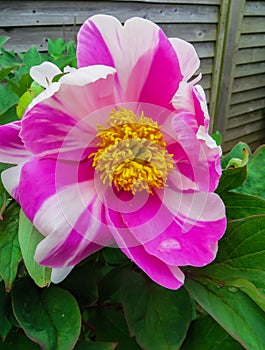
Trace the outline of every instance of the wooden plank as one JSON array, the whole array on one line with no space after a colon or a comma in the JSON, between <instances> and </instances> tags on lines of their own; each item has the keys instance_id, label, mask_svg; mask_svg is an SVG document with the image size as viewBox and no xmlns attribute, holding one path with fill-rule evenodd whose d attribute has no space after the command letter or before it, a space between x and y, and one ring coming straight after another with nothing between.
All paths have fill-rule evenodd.
<instances>
[{"instance_id":1,"label":"wooden plank","mask_svg":"<svg viewBox=\"0 0 265 350\"><path fill-rule=\"evenodd\" d=\"M239 48L243 48L256 47L265 46L265 33L259 34L255 33L257 34L242 34L240 38Z\"/></svg>"},{"instance_id":2,"label":"wooden plank","mask_svg":"<svg viewBox=\"0 0 265 350\"><path fill-rule=\"evenodd\" d=\"M211 83L211 75L209 74L204 74L202 78L199 82L198 84L202 85L204 89L210 89Z\"/></svg>"},{"instance_id":3,"label":"wooden plank","mask_svg":"<svg viewBox=\"0 0 265 350\"><path fill-rule=\"evenodd\" d=\"M207 58L214 57L214 42L199 43L193 42L193 44L199 57L202 58Z\"/></svg>"},{"instance_id":4,"label":"wooden plank","mask_svg":"<svg viewBox=\"0 0 265 350\"><path fill-rule=\"evenodd\" d=\"M237 52L236 59L237 64L241 64L257 62L264 61L265 55L265 47L261 47L259 48L253 48L241 49Z\"/></svg>"},{"instance_id":5,"label":"wooden plank","mask_svg":"<svg viewBox=\"0 0 265 350\"><path fill-rule=\"evenodd\" d=\"M216 98L217 100L214 114L215 118L213 128L214 131L219 130L221 134L225 134L228 111L228 107L229 108L232 90L234 69L235 69L236 57L235 53L237 52L239 43L240 35L241 23L242 21L245 3L245 0L240 0L236 1L229 1L228 16L227 15L226 29L223 48L221 68L220 71L218 85L218 93Z\"/></svg>"},{"instance_id":6,"label":"wooden plank","mask_svg":"<svg viewBox=\"0 0 265 350\"><path fill-rule=\"evenodd\" d=\"M237 139L229 140L225 141L222 146L223 153L227 153L229 151L239 142L245 142L248 144L257 143L261 144L265 143L265 129L263 129L256 132L254 132L248 135L241 135L236 138Z\"/></svg>"},{"instance_id":7,"label":"wooden plank","mask_svg":"<svg viewBox=\"0 0 265 350\"><path fill-rule=\"evenodd\" d=\"M217 23L218 19L218 6L214 6L162 4L155 4L128 2L120 2L118 7L114 1L95 1L91 2L79 1L64 1L23 1L14 3L11 1L0 1L0 22L2 27L13 27L15 22L15 27L22 26L59 25L61 24L70 25L76 23L81 24L90 16L100 13L113 15L123 22L127 19L136 16L146 18L158 23Z\"/></svg>"},{"instance_id":8,"label":"wooden plank","mask_svg":"<svg viewBox=\"0 0 265 350\"><path fill-rule=\"evenodd\" d=\"M252 75L265 73L265 61L263 62L253 63L241 65L236 66L235 70L234 77L240 77Z\"/></svg>"},{"instance_id":9,"label":"wooden plank","mask_svg":"<svg viewBox=\"0 0 265 350\"><path fill-rule=\"evenodd\" d=\"M199 72L201 72L203 74L211 74L213 70L213 58L203 58L199 61L201 62Z\"/></svg>"},{"instance_id":10,"label":"wooden plank","mask_svg":"<svg viewBox=\"0 0 265 350\"><path fill-rule=\"evenodd\" d=\"M248 102L230 106L228 114L229 119L230 118L234 116L241 115L247 113L248 113L261 109L265 108L265 96L263 99L257 100L248 101Z\"/></svg>"},{"instance_id":11,"label":"wooden plank","mask_svg":"<svg viewBox=\"0 0 265 350\"><path fill-rule=\"evenodd\" d=\"M233 84L233 93L243 91L249 90L265 86L265 74L259 74L261 75L257 75L239 78L235 78Z\"/></svg>"},{"instance_id":12,"label":"wooden plank","mask_svg":"<svg viewBox=\"0 0 265 350\"><path fill-rule=\"evenodd\" d=\"M216 24L200 23L201 24L187 23L180 23L166 24L162 23L158 25L164 30L165 34L169 37L177 37L183 39L187 41L199 42L210 41L216 41Z\"/></svg>"},{"instance_id":13,"label":"wooden plank","mask_svg":"<svg viewBox=\"0 0 265 350\"><path fill-rule=\"evenodd\" d=\"M166 3L183 4L196 4L215 5L219 5L221 0L133 0L135 2L146 3L144 2L151 3ZM116 0L114 1L121 2L131 2L132 0Z\"/></svg>"},{"instance_id":14,"label":"wooden plank","mask_svg":"<svg viewBox=\"0 0 265 350\"><path fill-rule=\"evenodd\" d=\"M236 104L253 100L265 97L265 87L261 88L259 88L245 91L236 93L233 93L231 99L231 104L229 105L233 105Z\"/></svg>"},{"instance_id":15,"label":"wooden plank","mask_svg":"<svg viewBox=\"0 0 265 350\"><path fill-rule=\"evenodd\" d=\"M261 15L265 16L265 4L264 0L262 1L248 1L246 2L245 13L246 16L261 16Z\"/></svg>"},{"instance_id":16,"label":"wooden plank","mask_svg":"<svg viewBox=\"0 0 265 350\"><path fill-rule=\"evenodd\" d=\"M0 29L0 36L7 36L11 38L5 43L4 48L7 50L13 50L16 52L24 52L28 50L33 45L37 47L38 51L42 52L47 51L48 46L47 42L49 37L54 40L58 38L62 38L66 41L71 40L76 40L76 36L79 26L75 28L74 26L59 26L55 27L54 26L50 27L38 27L38 30L32 30L32 27L25 27L22 32L20 28L13 28L7 31L4 29Z\"/></svg>"},{"instance_id":17,"label":"wooden plank","mask_svg":"<svg viewBox=\"0 0 265 350\"><path fill-rule=\"evenodd\" d=\"M242 140L248 135L258 131L263 130L265 131L265 119L261 120L241 126L236 128L230 129L226 131L225 140L231 140L236 139L242 137ZM265 137L265 133L264 131L264 135Z\"/></svg>"},{"instance_id":18,"label":"wooden plank","mask_svg":"<svg viewBox=\"0 0 265 350\"><path fill-rule=\"evenodd\" d=\"M226 25L228 17L229 5L228 0L223 0L221 3L219 14L220 12L217 30L217 34L215 46L215 50L213 68L212 81L210 102L209 106L209 110L210 114L214 116L210 121L210 132L216 131L215 127L218 123L218 113L216 109L218 104L218 97L220 90L219 84L221 76L222 64L224 48L226 33Z\"/></svg>"},{"instance_id":19,"label":"wooden plank","mask_svg":"<svg viewBox=\"0 0 265 350\"><path fill-rule=\"evenodd\" d=\"M241 32L244 34L251 33L261 33L265 32L265 17L244 17L243 19L242 28Z\"/></svg>"},{"instance_id":20,"label":"wooden plank","mask_svg":"<svg viewBox=\"0 0 265 350\"><path fill-rule=\"evenodd\" d=\"M264 144L265 140L264 138L264 141L259 141L261 140L250 142L252 143L248 143L248 145L253 153L255 152L257 148L263 144ZM265 131L264 132L265 134Z\"/></svg>"},{"instance_id":21,"label":"wooden plank","mask_svg":"<svg viewBox=\"0 0 265 350\"><path fill-rule=\"evenodd\" d=\"M264 110L261 109L250 113L248 113L238 116L233 117L228 119L227 128L228 129L239 127L239 126L247 124L251 122L258 121L265 118L265 115Z\"/></svg>"}]
</instances>

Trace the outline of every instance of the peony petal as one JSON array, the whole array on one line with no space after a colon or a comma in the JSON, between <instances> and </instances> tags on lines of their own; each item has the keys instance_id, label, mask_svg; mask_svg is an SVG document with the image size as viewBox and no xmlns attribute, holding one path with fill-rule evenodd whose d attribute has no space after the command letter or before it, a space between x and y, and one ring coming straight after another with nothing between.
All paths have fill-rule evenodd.
<instances>
[{"instance_id":1,"label":"peony petal","mask_svg":"<svg viewBox=\"0 0 265 350\"><path fill-rule=\"evenodd\" d=\"M69 267L58 268L54 268L52 269L51 278L51 282L57 284L64 280L67 277L74 267L75 266L71 266Z\"/></svg>"},{"instance_id":2,"label":"peony petal","mask_svg":"<svg viewBox=\"0 0 265 350\"><path fill-rule=\"evenodd\" d=\"M19 201L25 213L32 222L36 213L46 200L51 196L55 195L57 190L76 183L90 180L93 176L94 170L91 166L91 161L86 160L79 163L57 161L53 159L42 159L34 158L23 165L22 169L18 191ZM8 170L15 169L16 168L12 168Z\"/></svg>"},{"instance_id":3,"label":"peony petal","mask_svg":"<svg viewBox=\"0 0 265 350\"><path fill-rule=\"evenodd\" d=\"M31 154L25 147L19 135L21 128L21 121L17 121L12 123L0 126L0 162L5 163L14 164L18 164L26 161Z\"/></svg>"},{"instance_id":4,"label":"peony petal","mask_svg":"<svg viewBox=\"0 0 265 350\"><path fill-rule=\"evenodd\" d=\"M203 266L211 262L215 257L217 250L217 242L223 236L226 226L225 209L224 205L219 196L214 193L205 193L201 192L187 193L176 192L171 189L166 189L164 199L164 204L175 216L175 218L164 232L152 241L145 243L144 246L147 251L168 264L181 266L186 265Z\"/></svg>"},{"instance_id":5,"label":"peony petal","mask_svg":"<svg viewBox=\"0 0 265 350\"><path fill-rule=\"evenodd\" d=\"M23 117L21 136L26 146L33 153L39 156L50 156L57 157L60 153L60 157L71 160L77 160L85 157L88 153L83 153L93 142L96 134L95 127L97 114L109 115L108 114L114 101L113 92L113 68L98 66L93 71L93 67L85 68L81 71L77 70L64 76L61 81L59 91L50 97L37 104L27 111L24 118ZM90 115L95 111L96 114L90 122ZM106 110L104 113L99 110L106 106Z\"/></svg>"},{"instance_id":6,"label":"peony petal","mask_svg":"<svg viewBox=\"0 0 265 350\"><path fill-rule=\"evenodd\" d=\"M92 185L91 181L81 183L66 187L46 200L35 215L33 222L36 228L47 237L36 247L35 259L39 264L56 268L76 265L80 261L86 257L104 246L112 243L113 239L109 232L107 227L104 228L100 219L101 213L101 204L97 199L97 195ZM68 205L75 202L74 206Z\"/></svg>"},{"instance_id":7,"label":"peony petal","mask_svg":"<svg viewBox=\"0 0 265 350\"><path fill-rule=\"evenodd\" d=\"M178 58L181 71L185 81L188 81L194 74L198 69L200 65L200 61L195 49L193 45L181 39L177 38L171 38L169 39L176 53Z\"/></svg>"},{"instance_id":8,"label":"peony petal","mask_svg":"<svg viewBox=\"0 0 265 350\"><path fill-rule=\"evenodd\" d=\"M105 64L116 68L119 85L117 94L120 101L138 101L158 104L167 108L171 108L170 102L178 87L179 82L182 80L182 75L180 70L177 56L174 49L161 29L155 24L150 21L139 18L132 18L126 21L123 27L115 17L103 15L98 15L88 19L79 31L77 54L80 67L96 64Z\"/></svg>"},{"instance_id":9,"label":"peony petal","mask_svg":"<svg viewBox=\"0 0 265 350\"><path fill-rule=\"evenodd\" d=\"M19 201L18 187L19 185L21 173L21 171L23 164L17 166L9 168L1 173L1 176L3 184L8 193L17 201Z\"/></svg>"},{"instance_id":10,"label":"peony petal","mask_svg":"<svg viewBox=\"0 0 265 350\"><path fill-rule=\"evenodd\" d=\"M115 222L122 220L123 219L116 217L120 215L120 214L111 210L108 210L108 215L107 215L109 222L114 237L118 245L125 255L141 268L152 280L161 285L167 288L172 289L178 289L183 285L184 281L184 275L180 269L176 266L172 266L168 264L163 262L155 257L147 253L144 248L140 243L132 247L131 243L134 239L129 229L121 230L117 228Z\"/></svg>"},{"instance_id":11,"label":"peony petal","mask_svg":"<svg viewBox=\"0 0 265 350\"><path fill-rule=\"evenodd\" d=\"M54 64L50 62L43 62L43 63L37 66L32 67L30 70L30 75L34 81L35 81L40 85L46 88L52 83L53 78L57 75L62 73L60 69Z\"/></svg>"}]
</instances>

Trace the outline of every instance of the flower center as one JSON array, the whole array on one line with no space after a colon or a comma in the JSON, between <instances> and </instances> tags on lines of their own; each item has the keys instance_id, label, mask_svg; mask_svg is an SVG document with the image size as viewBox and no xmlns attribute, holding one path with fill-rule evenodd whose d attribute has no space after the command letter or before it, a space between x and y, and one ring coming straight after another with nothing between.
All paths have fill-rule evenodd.
<instances>
[{"instance_id":1,"label":"flower center","mask_svg":"<svg viewBox=\"0 0 265 350\"><path fill-rule=\"evenodd\" d=\"M95 156L92 164L98 172L103 183L114 184L118 191L123 190L130 191L134 194L139 191L145 190L151 193L154 188L163 188L167 180L168 172L174 168L172 157L166 149L166 144L163 140L163 136L158 125L150 118L145 117L143 111L139 118L130 110L121 108L118 110L113 109L107 122L107 127L102 125L97 125L98 136L101 140L98 144L98 150L89 157Z\"/></svg>"}]
</instances>

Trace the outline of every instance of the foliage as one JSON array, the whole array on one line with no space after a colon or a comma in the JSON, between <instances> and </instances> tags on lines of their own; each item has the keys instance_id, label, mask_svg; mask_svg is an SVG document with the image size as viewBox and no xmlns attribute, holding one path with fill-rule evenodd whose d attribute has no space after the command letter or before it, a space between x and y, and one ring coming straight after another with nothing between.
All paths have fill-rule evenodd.
<instances>
[{"instance_id":1,"label":"foliage","mask_svg":"<svg viewBox=\"0 0 265 350\"><path fill-rule=\"evenodd\" d=\"M0 182L0 220L0 258L0 323L1 349L27 349L66 350L70 349L113 350L135 350L139 349L154 350L177 350L238 349L261 350L265 348L264 328L265 320L265 192L263 177L265 165L265 145L249 156L249 163L241 162L243 149L249 150L248 145L240 143L222 161L223 173L217 192L222 198L226 206L228 225L226 233L220 242L217 257L211 264L202 268L183 267L186 277L184 286L176 291L168 290L157 285L133 265L118 249L106 248L91 256L76 266L68 277L57 286L50 285L50 269L36 265L33 257L36 245L43 238L7 193ZM59 39L48 43L48 54L40 53L33 47L23 54L17 54L1 49L0 60L0 125L21 118L28 103L41 91L40 87L33 84L29 74L30 67L46 60L56 63L62 70L65 65L75 65L75 47L73 42L65 43ZM0 173L10 166L0 163ZM213 137L220 143L221 138L218 134ZM1 38L0 45L4 44L7 38Z\"/></svg>"}]
</instances>

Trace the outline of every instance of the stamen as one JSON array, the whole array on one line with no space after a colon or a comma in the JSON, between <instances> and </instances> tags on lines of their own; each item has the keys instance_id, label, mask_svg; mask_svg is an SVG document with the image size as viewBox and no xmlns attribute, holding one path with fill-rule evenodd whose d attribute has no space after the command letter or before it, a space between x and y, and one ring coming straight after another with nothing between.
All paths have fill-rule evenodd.
<instances>
[{"instance_id":1,"label":"stamen","mask_svg":"<svg viewBox=\"0 0 265 350\"><path fill-rule=\"evenodd\" d=\"M97 125L98 134L97 135L101 140L98 144L98 151L89 156L94 158L92 164L100 175L100 178L104 184L115 185L118 191L123 190L130 191L134 194L139 191L145 190L152 194L154 188L163 188L166 184L168 174L174 167L174 163L172 159L172 155L168 153L160 128L151 118L145 117L143 111L139 118L130 110L123 108L111 110L110 117L107 122L107 127L102 125Z\"/></svg>"}]
</instances>

